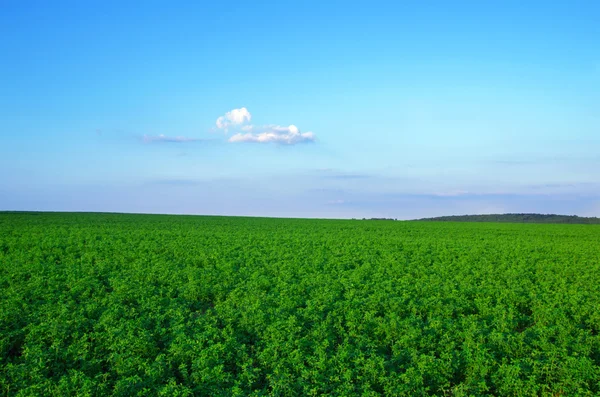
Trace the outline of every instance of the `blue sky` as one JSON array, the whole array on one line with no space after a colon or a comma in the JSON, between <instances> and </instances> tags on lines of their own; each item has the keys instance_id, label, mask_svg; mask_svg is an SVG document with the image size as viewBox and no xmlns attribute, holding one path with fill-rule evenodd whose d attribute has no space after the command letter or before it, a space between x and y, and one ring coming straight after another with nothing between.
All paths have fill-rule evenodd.
<instances>
[{"instance_id":1,"label":"blue sky","mask_svg":"<svg viewBox=\"0 0 600 397\"><path fill-rule=\"evenodd\" d=\"M600 4L596 1L496 1L360 2L322 1L206 2L18 1L0 1L0 169L0 210L106 211L310 217L395 217L400 219L465 213L536 212L600 216Z\"/></svg>"}]
</instances>

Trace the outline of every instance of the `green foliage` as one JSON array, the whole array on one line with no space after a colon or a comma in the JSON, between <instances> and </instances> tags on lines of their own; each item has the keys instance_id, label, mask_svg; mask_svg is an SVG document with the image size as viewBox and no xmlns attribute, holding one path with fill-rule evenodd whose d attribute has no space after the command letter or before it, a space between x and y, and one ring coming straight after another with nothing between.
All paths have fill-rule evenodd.
<instances>
[{"instance_id":1,"label":"green foliage","mask_svg":"<svg viewBox=\"0 0 600 397\"><path fill-rule=\"evenodd\" d=\"M15 396L149 396L188 396L402 395L600 396L600 228L594 226L352 221L106 214L0 213L0 395Z\"/></svg>"}]
</instances>

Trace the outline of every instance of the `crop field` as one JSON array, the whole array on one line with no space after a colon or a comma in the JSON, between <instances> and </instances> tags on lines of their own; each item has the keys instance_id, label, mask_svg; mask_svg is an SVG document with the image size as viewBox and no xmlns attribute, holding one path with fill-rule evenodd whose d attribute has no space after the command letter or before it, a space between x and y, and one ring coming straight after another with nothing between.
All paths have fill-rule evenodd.
<instances>
[{"instance_id":1,"label":"crop field","mask_svg":"<svg viewBox=\"0 0 600 397\"><path fill-rule=\"evenodd\" d=\"M137 396L289 396L304 395L357 396L487 395L510 396L600 396L600 226L280 219L227 217L63 213L0 213L0 395L11 396Z\"/></svg>"}]
</instances>

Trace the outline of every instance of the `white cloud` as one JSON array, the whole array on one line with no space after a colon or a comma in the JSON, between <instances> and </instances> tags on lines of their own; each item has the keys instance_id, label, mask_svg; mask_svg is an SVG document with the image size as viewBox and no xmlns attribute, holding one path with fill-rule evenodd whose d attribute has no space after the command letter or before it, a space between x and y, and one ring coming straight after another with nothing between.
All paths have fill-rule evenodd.
<instances>
[{"instance_id":1,"label":"white cloud","mask_svg":"<svg viewBox=\"0 0 600 397\"><path fill-rule=\"evenodd\" d=\"M175 143L192 142L199 141L200 139L184 137L182 136L171 137L161 134L157 136L144 135L143 138L144 143Z\"/></svg>"},{"instance_id":2,"label":"white cloud","mask_svg":"<svg viewBox=\"0 0 600 397\"><path fill-rule=\"evenodd\" d=\"M253 117L247 108L243 107L239 109L233 109L217 119L216 124L217 129L221 130L227 133L231 129L235 134L227 140L231 143L273 143L287 145L292 145L300 143L311 142L315 141L315 135L311 132L306 132L302 133L295 125L283 126L271 124L258 126L249 123Z\"/></svg>"},{"instance_id":3,"label":"white cloud","mask_svg":"<svg viewBox=\"0 0 600 397\"><path fill-rule=\"evenodd\" d=\"M249 132L234 134L229 140L229 142L236 143L242 142L263 143L273 143L291 145L300 143L313 142L316 137L312 132L308 132L302 133L294 124L287 127L273 125L260 127L248 126L242 130Z\"/></svg>"},{"instance_id":4,"label":"white cloud","mask_svg":"<svg viewBox=\"0 0 600 397\"><path fill-rule=\"evenodd\" d=\"M238 109L234 109L228 112L223 116L219 117L216 121L216 125L218 129L223 129L226 133L230 127L240 125L250 121L252 117L249 111L244 107Z\"/></svg>"}]
</instances>

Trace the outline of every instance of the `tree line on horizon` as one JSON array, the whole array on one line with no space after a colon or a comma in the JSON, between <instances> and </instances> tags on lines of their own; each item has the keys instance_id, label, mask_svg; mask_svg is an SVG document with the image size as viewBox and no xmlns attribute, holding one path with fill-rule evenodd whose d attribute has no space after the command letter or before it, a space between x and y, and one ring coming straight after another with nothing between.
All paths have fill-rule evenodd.
<instances>
[{"instance_id":1,"label":"tree line on horizon","mask_svg":"<svg viewBox=\"0 0 600 397\"><path fill-rule=\"evenodd\" d=\"M420 221L432 221L471 222L497 222L520 223L545 223L568 224L600 224L600 218L592 217L582 217L574 215L541 214L523 213L509 213L507 214L466 215L443 216L439 217L417 219Z\"/></svg>"}]
</instances>

